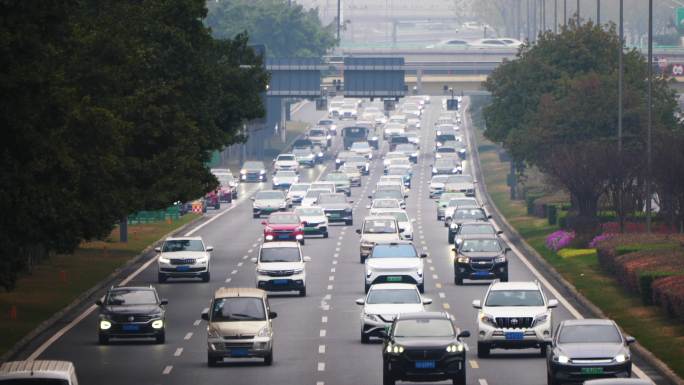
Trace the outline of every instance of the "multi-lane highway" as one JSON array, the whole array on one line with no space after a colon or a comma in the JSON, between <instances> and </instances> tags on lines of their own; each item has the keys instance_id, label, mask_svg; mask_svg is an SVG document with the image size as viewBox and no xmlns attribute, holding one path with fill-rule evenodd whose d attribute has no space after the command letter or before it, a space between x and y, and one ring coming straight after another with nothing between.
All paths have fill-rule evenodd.
<instances>
[{"instance_id":1,"label":"multi-lane highway","mask_svg":"<svg viewBox=\"0 0 684 385\"><path fill-rule=\"evenodd\" d=\"M162 345L144 342L123 341L104 346L97 344L97 311L83 314L33 354L32 358L69 360L75 363L82 384L277 384L306 385L380 384L382 380L381 343L360 344L359 307L354 300L364 296L364 267L359 262L359 239L354 226L332 225L329 239L310 239L302 249L312 260L307 267L307 297L273 294L270 298L271 308L279 314L274 321L274 364L265 367L260 360L226 365L214 368L207 368L206 325L199 317L218 287L255 287L254 264L249 260L257 255L262 238L262 226L259 219L252 219L250 196L260 188L270 188L270 184L241 184L240 199L194 228L188 228L184 235L201 235L206 244L214 246L211 282L171 282L157 285L156 263L143 266L136 275L123 280L128 285L154 285L162 297L168 300L166 343ZM428 183L431 177L433 124L442 108L436 97L423 114L420 161L414 168L413 185L407 203L407 212L414 219L414 237L417 248L427 252L425 296L434 300L428 309L452 312L460 329L476 332L476 310L471 307L472 300L482 298L488 283L454 286L452 254L447 243L447 229L436 220L435 203L428 196ZM539 356L539 350L502 351L494 350L490 359L478 359L475 350L475 338L469 338L467 383L481 385L530 385L546 383L545 360ZM362 187L353 188L354 220L359 223L367 213L368 196L382 172L382 163L376 155L369 176L364 178ZM510 280L530 281L544 278L517 254L509 257ZM559 298L561 305L554 312L554 323L580 316L565 299ZM329 163L302 171L302 180L315 180L335 168ZM323 115L308 104L295 117L313 122ZM557 298L558 294L544 284L544 289L549 298ZM466 162L465 173L472 172L470 158Z\"/></svg>"}]
</instances>

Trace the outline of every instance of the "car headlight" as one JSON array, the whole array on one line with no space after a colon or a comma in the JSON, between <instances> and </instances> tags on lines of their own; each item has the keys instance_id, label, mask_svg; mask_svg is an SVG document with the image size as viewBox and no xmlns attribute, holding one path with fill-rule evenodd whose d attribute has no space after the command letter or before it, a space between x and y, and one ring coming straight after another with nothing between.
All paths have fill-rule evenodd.
<instances>
[{"instance_id":1,"label":"car headlight","mask_svg":"<svg viewBox=\"0 0 684 385\"><path fill-rule=\"evenodd\" d=\"M294 269L292 270L293 274L299 274L303 273L304 269L302 268L298 268L300 269Z\"/></svg>"},{"instance_id":2,"label":"car headlight","mask_svg":"<svg viewBox=\"0 0 684 385\"><path fill-rule=\"evenodd\" d=\"M376 141L380 139L376 136L373 136L371 139L371 141Z\"/></svg>"},{"instance_id":3,"label":"car headlight","mask_svg":"<svg viewBox=\"0 0 684 385\"><path fill-rule=\"evenodd\" d=\"M560 355L557 357L557 361L562 364L566 364L570 362L570 358L564 355Z\"/></svg>"},{"instance_id":4,"label":"car headlight","mask_svg":"<svg viewBox=\"0 0 684 385\"><path fill-rule=\"evenodd\" d=\"M272 241L274 239L273 235L269 235L271 234L268 235L264 238L268 241Z\"/></svg>"},{"instance_id":5,"label":"car headlight","mask_svg":"<svg viewBox=\"0 0 684 385\"><path fill-rule=\"evenodd\" d=\"M170 263L170 259L163 257L160 256L158 259L158 261L159 263L168 264Z\"/></svg>"},{"instance_id":6,"label":"car headlight","mask_svg":"<svg viewBox=\"0 0 684 385\"><path fill-rule=\"evenodd\" d=\"M336 163L340 163L342 161L340 159L336 159L335 161Z\"/></svg>"},{"instance_id":7,"label":"car headlight","mask_svg":"<svg viewBox=\"0 0 684 385\"><path fill-rule=\"evenodd\" d=\"M447 346L446 351L449 353L456 353L461 352L465 349L464 348L462 344L451 344Z\"/></svg>"},{"instance_id":8,"label":"car headlight","mask_svg":"<svg viewBox=\"0 0 684 385\"><path fill-rule=\"evenodd\" d=\"M386 351L391 354L400 354L404 352L404 347L400 345L390 344L387 345Z\"/></svg>"},{"instance_id":9,"label":"car headlight","mask_svg":"<svg viewBox=\"0 0 684 385\"><path fill-rule=\"evenodd\" d=\"M196 259L196 264L206 264L208 262L208 258L204 257Z\"/></svg>"},{"instance_id":10,"label":"car headlight","mask_svg":"<svg viewBox=\"0 0 684 385\"><path fill-rule=\"evenodd\" d=\"M318 157L323 157L324 155L324 153L323 152L319 152L318 155Z\"/></svg>"},{"instance_id":11,"label":"car headlight","mask_svg":"<svg viewBox=\"0 0 684 385\"><path fill-rule=\"evenodd\" d=\"M268 326L263 326L265 327L261 328L257 334L257 337L269 337L270 335L270 327Z\"/></svg>"},{"instance_id":12,"label":"car headlight","mask_svg":"<svg viewBox=\"0 0 684 385\"><path fill-rule=\"evenodd\" d=\"M326 138L326 139L330 140L328 139L332 139L332 136L331 135L327 135Z\"/></svg>"},{"instance_id":13,"label":"car headlight","mask_svg":"<svg viewBox=\"0 0 684 385\"><path fill-rule=\"evenodd\" d=\"M626 362L629 357L627 355L623 354L620 354L614 357L615 362L620 363Z\"/></svg>"},{"instance_id":14,"label":"car headlight","mask_svg":"<svg viewBox=\"0 0 684 385\"><path fill-rule=\"evenodd\" d=\"M442 155L438 153L435 155L435 159L436 158L438 159L442 157Z\"/></svg>"},{"instance_id":15,"label":"car headlight","mask_svg":"<svg viewBox=\"0 0 684 385\"><path fill-rule=\"evenodd\" d=\"M457 258L458 263L466 263L466 264L470 262L469 259L469 257L465 257L461 256Z\"/></svg>"},{"instance_id":16,"label":"car headlight","mask_svg":"<svg viewBox=\"0 0 684 385\"><path fill-rule=\"evenodd\" d=\"M266 174L266 170L260 170L260 174L262 175Z\"/></svg>"},{"instance_id":17,"label":"car headlight","mask_svg":"<svg viewBox=\"0 0 684 385\"><path fill-rule=\"evenodd\" d=\"M463 154L467 151L465 149L461 149L460 148L459 153Z\"/></svg>"},{"instance_id":18,"label":"car headlight","mask_svg":"<svg viewBox=\"0 0 684 385\"><path fill-rule=\"evenodd\" d=\"M506 262L506 257L504 256L500 256L495 258L495 263L502 263Z\"/></svg>"},{"instance_id":19,"label":"car headlight","mask_svg":"<svg viewBox=\"0 0 684 385\"><path fill-rule=\"evenodd\" d=\"M458 173L460 171L458 167L454 168L452 170L453 173Z\"/></svg>"},{"instance_id":20,"label":"car headlight","mask_svg":"<svg viewBox=\"0 0 684 385\"><path fill-rule=\"evenodd\" d=\"M441 147L443 144L441 142L437 142L436 145L437 147Z\"/></svg>"},{"instance_id":21,"label":"car headlight","mask_svg":"<svg viewBox=\"0 0 684 385\"><path fill-rule=\"evenodd\" d=\"M164 324L163 320L159 319L160 320L155 320L153 321L151 326L155 329L159 329L163 328Z\"/></svg>"},{"instance_id":22,"label":"car headlight","mask_svg":"<svg viewBox=\"0 0 684 385\"><path fill-rule=\"evenodd\" d=\"M365 318L371 321L376 322L380 322L380 321L377 315L373 314L364 314Z\"/></svg>"},{"instance_id":23,"label":"car headlight","mask_svg":"<svg viewBox=\"0 0 684 385\"><path fill-rule=\"evenodd\" d=\"M247 170L242 169L241 171L240 169L240 174L245 175L247 174Z\"/></svg>"},{"instance_id":24,"label":"car headlight","mask_svg":"<svg viewBox=\"0 0 684 385\"><path fill-rule=\"evenodd\" d=\"M212 328L208 328L208 337L211 338L222 338L221 334L216 329Z\"/></svg>"},{"instance_id":25,"label":"car headlight","mask_svg":"<svg viewBox=\"0 0 684 385\"><path fill-rule=\"evenodd\" d=\"M449 227L452 229L457 229L459 227L457 223L453 222L452 222Z\"/></svg>"},{"instance_id":26,"label":"car headlight","mask_svg":"<svg viewBox=\"0 0 684 385\"><path fill-rule=\"evenodd\" d=\"M437 173L438 172L436 168L433 167L432 171L433 173Z\"/></svg>"},{"instance_id":27,"label":"car headlight","mask_svg":"<svg viewBox=\"0 0 684 385\"><path fill-rule=\"evenodd\" d=\"M542 315L537 315L534 320L533 325L537 325L545 323L549 319L549 315L547 314L540 314Z\"/></svg>"},{"instance_id":28,"label":"car headlight","mask_svg":"<svg viewBox=\"0 0 684 385\"><path fill-rule=\"evenodd\" d=\"M412 157L417 157L420 155L418 154L420 153L416 152L412 154Z\"/></svg>"},{"instance_id":29,"label":"car headlight","mask_svg":"<svg viewBox=\"0 0 684 385\"><path fill-rule=\"evenodd\" d=\"M99 326L101 330L106 330L110 329L112 325L110 321L106 320L100 320L100 322Z\"/></svg>"},{"instance_id":30,"label":"car headlight","mask_svg":"<svg viewBox=\"0 0 684 385\"><path fill-rule=\"evenodd\" d=\"M498 326L495 319L490 315L489 315L482 313L480 316L480 321L486 324L494 327L498 327Z\"/></svg>"}]
</instances>

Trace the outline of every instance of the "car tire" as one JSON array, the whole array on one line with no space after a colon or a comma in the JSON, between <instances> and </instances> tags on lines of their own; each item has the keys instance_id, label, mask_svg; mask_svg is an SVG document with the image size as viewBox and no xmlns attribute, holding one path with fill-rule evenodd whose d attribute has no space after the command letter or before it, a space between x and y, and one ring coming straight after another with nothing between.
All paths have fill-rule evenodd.
<instances>
[{"instance_id":1,"label":"car tire","mask_svg":"<svg viewBox=\"0 0 684 385\"><path fill-rule=\"evenodd\" d=\"M264 364L267 366L271 366L273 362L273 350L271 350L264 358Z\"/></svg>"},{"instance_id":2,"label":"car tire","mask_svg":"<svg viewBox=\"0 0 684 385\"><path fill-rule=\"evenodd\" d=\"M360 335L361 333L361 342L362 344L366 344L370 342L370 338L365 332L364 334L364 330L362 328Z\"/></svg>"},{"instance_id":3,"label":"car tire","mask_svg":"<svg viewBox=\"0 0 684 385\"><path fill-rule=\"evenodd\" d=\"M505 273L505 274L499 277L499 280L502 282L507 282L509 281L508 272Z\"/></svg>"},{"instance_id":4,"label":"car tire","mask_svg":"<svg viewBox=\"0 0 684 385\"><path fill-rule=\"evenodd\" d=\"M326 239L330 236L329 235L327 231L323 233L323 238Z\"/></svg>"},{"instance_id":5,"label":"car tire","mask_svg":"<svg viewBox=\"0 0 684 385\"><path fill-rule=\"evenodd\" d=\"M371 285L368 284L364 284L364 292L367 294L369 291Z\"/></svg>"},{"instance_id":6,"label":"car tire","mask_svg":"<svg viewBox=\"0 0 684 385\"><path fill-rule=\"evenodd\" d=\"M203 282L205 282L205 283L210 281L210 272L205 272L207 273L203 273L201 277Z\"/></svg>"},{"instance_id":7,"label":"car tire","mask_svg":"<svg viewBox=\"0 0 684 385\"><path fill-rule=\"evenodd\" d=\"M258 218L261 216L258 214L253 214L253 218Z\"/></svg>"},{"instance_id":8,"label":"car tire","mask_svg":"<svg viewBox=\"0 0 684 385\"><path fill-rule=\"evenodd\" d=\"M302 239L299 241L300 245L305 245L305 241L306 240Z\"/></svg>"},{"instance_id":9,"label":"car tire","mask_svg":"<svg viewBox=\"0 0 684 385\"><path fill-rule=\"evenodd\" d=\"M164 344L165 342L165 332L162 332L156 336L155 339L156 343L159 344Z\"/></svg>"},{"instance_id":10,"label":"car tire","mask_svg":"<svg viewBox=\"0 0 684 385\"><path fill-rule=\"evenodd\" d=\"M455 385L466 385L466 369L465 362L463 368L452 380L452 384Z\"/></svg>"},{"instance_id":11,"label":"car tire","mask_svg":"<svg viewBox=\"0 0 684 385\"><path fill-rule=\"evenodd\" d=\"M164 283L166 282L168 277L164 274L160 273L158 273L158 283Z\"/></svg>"},{"instance_id":12,"label":"car tire","mask_svg":"<svg viewBox=\"0 0 684 385\"><path fill-rule=\"evenodd\" d=\"M207 363L208 367L216 367L218 364L219 360L214 356L210 354L208 354L207 357Z\"/></svg>"},{"instance_id":13,"label":"car tire","mask_svg":"<svg viewBox=\"0 0 684 385\"><path fill-rule=\"evenodd\" d=\"M103 334L99 334L98 337L98 341L100 345L105 345L109 344L109 338L108 336Z\"/></svg>"},{"instance_id":14,"label":"car tire","mask_svg":"<svg viewBox=\"0 0 684 385\"><path fill-rule=\"evenodd\" d=\"M420 293L423 294L424 292L424 283L420 283L422 284L417 285L417 287Z\"/></svg>"},{"instance_id":15,"label":"car tire","mask_svg":"<svg viewBox=\"0 0 684 385\"><path fill-rule=\"evenodd\" d=\"M306 287L305 287L299 290L299 296L301 297L305 297L307 292L306 291Z\"/></svg>"},{"instance_id":16,"label":"car tire","mask_svg":"<svg viewBox=\"0 0 684 385\"><path fill-rule=\"evenodd\" d=\"M383 368L383 385L394 385L396 384L396 380L385 366Z\"/></svg>"},{"instance_id":17,"label":"car tire","mask_svg":"<svg viewBox=\"0 0 684 385\"><path fill-rule=\"evenodd\" d=\"M455 273L454 277L454 281L455 285L459 286L463 285L463 278L460 274L456 273Z\"/></svg>"},{"instance_id":18,"label":"car tire","mask_svg":"<svg viewBox=\"0 0 684 385\"><path fill-rule=\"evenodd\" d=\"M486 343L478 342L477 347L477 354L478 358L488 358L490 354L490 349L491 349L490 345Z\"/></svg>"},{"instance_id":19,"label":"car tire","mask_svg":"<svg viewBox=\"0 0 684 385\"><path fill-rule=\"evenodd\" d=\"M360 255L360 263L363 263L361 264L365 263L365 259L367 259L362 255Z\"/></svg>"}]
</instances>

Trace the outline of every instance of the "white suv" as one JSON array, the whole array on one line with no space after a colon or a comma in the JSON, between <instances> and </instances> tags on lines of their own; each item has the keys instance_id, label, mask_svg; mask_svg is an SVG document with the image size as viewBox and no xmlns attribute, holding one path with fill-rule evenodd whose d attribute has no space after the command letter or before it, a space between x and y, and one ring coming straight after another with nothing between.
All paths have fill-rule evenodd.
<instances>
[{"instance_id":1,"label":"white suv","mask_svg":"<svg viewBox=\"0 0 684 385\"><path fill-rule=\"evenodd\" d=\"M284 170L288 170L297 171L299 166L299 164L294 154L279 154L274 161L274 171Z\"/></svg>"},{"instance_id":2,"label":"white suv","mask_svg":"<svg viewBox=\"0 0 684 385\"><path fill-rule=\"evenodd\" d=\"M176 237L174 238L167 238L163 243L161 247L156 247L155 251L159 253L157 261L158 263L158 283L164 283L169 278L201 278L204 283L210 281L210 252L213 251L213 247L205 245L201 237Z\"/></svg>"},{"instance_id":3,"label":"white suv","mask_svg":"<svg viewBox=\"0 0 684 385\"><path fill-rule=\"evenodd\" d=\"M477 317L478 327L478 358L488 357L492 348L512 349L541 348L541 356L546 356L547 345L551 342L552 330L552 314L551 309L557 307L558 301L554 299L547 300L538 282L500 282L496 281L489 286L483 303L479 300L473 300L473 308L480 309Z\"/></svg>"},{"instance_id":4,"label":"white suv","mask_svg":"<svg viewBox=\"0 0 684 385\"><path fill-rule=\"evenodd\" d=\"M303 257L300 246L298 242L269 242L262 244L258 258L251 259L256 265L256 284L257 288L268 291L298 291L300 296L306 296L306 278L305 263L311 260L309 257Z\"/></svg>"},{"instance_id":5,"label":"white suv","mask_svg":"<svg viewBox=\"0 0 684 385\"><path fill-rule=\"evenodd\" d=\"M408 241L396 241L375 244L370 254L365 262L365 291L367 294L372 284L383 283L408 283L415 284L420 292L424 293L424 274L423 270L424 266L422 258L426 258L428 254L418 254L412 242Z\"/></svg>"}]
</instances>

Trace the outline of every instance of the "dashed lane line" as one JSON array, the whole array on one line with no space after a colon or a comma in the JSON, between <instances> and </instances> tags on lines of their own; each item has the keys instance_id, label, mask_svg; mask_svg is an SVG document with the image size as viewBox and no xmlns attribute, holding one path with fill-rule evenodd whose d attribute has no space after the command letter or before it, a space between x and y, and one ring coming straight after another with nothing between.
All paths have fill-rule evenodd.
<instances>
[{"instance_id":1,"label":"dashed lane line","mask_svg":"<svg viewBox=\"0 0 684 385\"><path fill-rule=\"evenodd\" d=\"M196 320L193 322L193 326L199 326L201 324L201 320Z\"/></svg>"},{"instance_id":2,"label":"dashed lane line","mask_svg":"<svg viewBox=\"0 0 684 385\"><path fill-rule=\"evenodd\" d=\"M165 375L166 375L170 374L173 369L173 366L172 366L168 365L170 366L166 366L163 370L162 374Z\"/></svg>"},{"instance_id":3,"label":"dashed lane line","mask_svg":"<svg viewBox=\"0 0 684 385\"><path fill-rule=\"evenodd\" d=\"M479 365L477 361L475 360L471 360L469 361L471 368L476 369L480 368L479 367Z\"/></svg>"},{"instance_id":4,"label":"dashed lane line","mask_svg":"<svg viewBox=\"0 0 684 385\"><path fill-rule=\"evenodd\" d=\"M193 332L189 332L184 336L184 340L190 340L192 338L193 334Z\"/></svg>"},{"instance_id":5,"label":"dashed lane line","mask_svg":"<svg viewBox=\"0 0 684 385\"><path fill-rule=\"evenodd\" d=\"M182 353L184 349L182 348L177 348L175 352L174 351L174 356L177 357L181 356Z\"/></svg>"},{"instance_id":6,"label":"dashed lane line","mask_svg":"<svg viewBox=\"0 0 684 385\"><path fill-rule=\"evenodd\" d=\"M486 379L478 379L478 381L479 385L488 385L488 383Z\"/></svg>"},{"instance_id":7,"label":"dashed lane line","mask_svg":"<svg viewBox=\"0 0 684 385\"><path fill-rule=\"evenodd\" d=\"M327 332L326 329L321 329L319 332L319 337L326 337Z\"/></svg>"},{"instance_id":8,"label":"dashed lane line","mask_svg":"<svg viewBox=\"0 0 684 385\"><path fill-rule=\"evenodd\" d=\"M320 345L319 345L318 349L318 353L321 354L325 354L326 350L326 345L322 344Z\"/></svg>"},{"instance_id":9,"label":"dashed lane line","mask_svg":"<svg viewBox=\"0 0 684 385\"><path fill-rule=\"evenodd\" d=\"M318 364L318 368L317 368L319 372L325 371L325 362L319 362Z\"/></svg>"}]
</instances>

